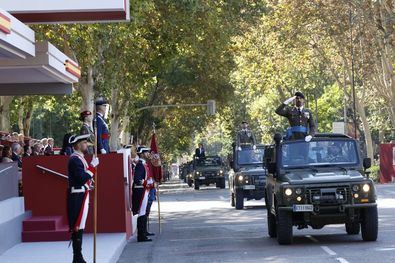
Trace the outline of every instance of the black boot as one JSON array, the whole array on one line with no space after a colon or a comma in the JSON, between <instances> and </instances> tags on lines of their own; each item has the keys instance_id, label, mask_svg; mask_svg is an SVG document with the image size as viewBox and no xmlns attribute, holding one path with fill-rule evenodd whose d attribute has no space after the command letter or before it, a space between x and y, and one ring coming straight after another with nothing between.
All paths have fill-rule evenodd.
<instances>
[{"instance_id":1,"label":"black boot","mask_svg":"<svg viewBox=\"0 0 395 263\"><path fill-rule=\"evenodd\" d=\"M139 216L137 220L137 228L138 234L137 241L140 242L147 242L152 241L151 239L147 238L146 233L146 226L144 222L145 220L145 216Z\"/></svg>"},{"instance_id":2,"label":"black boot","mask_svg":"<svg viewBox=\"0 0 395 263\"><path fill-rule=\"evenodd\" d=\"M72 233L73 257L73 263L86 263L82 255L82 242L83 230L79 230L78 232L74 232Z\"/></svg>"}]
</instances>

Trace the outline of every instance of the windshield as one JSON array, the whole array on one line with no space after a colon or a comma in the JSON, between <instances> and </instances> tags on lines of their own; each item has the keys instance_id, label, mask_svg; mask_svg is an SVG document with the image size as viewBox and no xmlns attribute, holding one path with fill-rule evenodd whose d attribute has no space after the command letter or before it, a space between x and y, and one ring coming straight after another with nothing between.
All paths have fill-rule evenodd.
<instances>
[{"instance_id":1,"label":"windshield","mask_svg":"<svg viewBox=\"0 0 395 263\"><path fill-rule=\"evenodd\" d=\"M324 140L320 141L313 141L308 143L304 142L287 143L282 145L282 165L284 168L291 167L316 166L325 165L354 165L358 164L357 148L355 142L351 140Z\"/></svg>"},{"instance_id":2,"label":"windshield","mask_svg":"<svg viewBox=\"0 0 395 263\"><path fill-rule=\"evenodd\" d=\"M197 162L197 166L221 166L222 162L220 157L207 157L205 158L199 159Z\"/></svg>"},{"instance_id":3,"label":"windshield","mask_svg":"<svg viewBox=\"0 0 395 263\"><path fill-rule=\"evenodd\" d=\"M242 151L238 151L237 153L238 157L238 164L241 165L247 165L262 164L263 162L264 149L262 148L257 148L256 150L250 149L243 149Z\"/></svg>"}]
</instances>

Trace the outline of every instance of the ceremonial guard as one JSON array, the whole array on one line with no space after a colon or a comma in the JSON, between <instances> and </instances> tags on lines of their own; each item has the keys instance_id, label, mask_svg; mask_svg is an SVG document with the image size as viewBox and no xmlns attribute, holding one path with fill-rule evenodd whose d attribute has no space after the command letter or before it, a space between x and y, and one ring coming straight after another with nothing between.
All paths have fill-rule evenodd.
<instances>
[{"instance_id":1,"label":"ceremonial guard","mask_svg":"<svg viewBox=\"0 0 395 263\"><path fill-rule=\"evenodd\" d=\"M94 143L95 137L94 132L92 126L92 122L93 118L92 113L91 111L84 111L80 113L80 119L83 123L80 129L80 134L83 135L87 134L91 136L89 137L88 141L88 145L87 154L93 154L94 152Z\"/></svg>"},{"instance_id":2,"label":"ceremonial guard","mask_svg":"<svg viewBox=\"0 0 395 263\"><path fill-rule=\"evenodd\" d=\"M287 130L286 139L305 139L306 142L309 142L315 134L315 124L312 113L309 109L304 108L305 96L300 92L296 92L294 97L292 97L283 102L276 110L275 112L279 115L287 118L291 127ZM296 102L294 108L287 105L294 101Z\"/></svg>"},{"instance_id":3,"label":"ceremonial guard","mask_svg":"<svg viewBox=\"0 0 395 263\"><path fill-rule=\"evenodd\" d=\"M109 138L110 136L108 126L105 120L105 117L107 109L108 102L103 98L99 98L95 103L96 107L96 114L97 136L97 144L98 150L101 154L105 154L110 152L109 145Z\"/></svg>"},{"instance_id":4,"label":"ceremonial guard","mask_svg":"<svg viewBox=\"0 0 395 263\"><path fill-rule=\"evenodd\" d=\"M89 135L80 135L78 136L74 135L70 137L69 142L72 146L74 151L69 160L68 165L68 183L67 206L69 227L71 234L71 239L73 250L73 263L86 263L82 255L82 246L83 232L84 230L89 208L89 193L96 168L99 163L99 159L94 156L89 166L85 158L83 153L87 150Z\"/></svg>"},{"instance_id":5,"label":"ceremonial guard","mask_svg":"<svg viewBox=\"0 0 395 263\"><path fill-rule=\"evenodd\" d=\"M137 161L135 160L134 176L133 180L132 209L133 215L138 215L137 224L137 238L138 242L142 242L153 241L147 237L147 214L146 216L148 200L150 189L154 187L154 182L152 178L149 166L147 162L149 158L150 148L142 147L138 147L138 153L141 158Z\"/></svg>"},{"instance_id":6,"label":"ceremonial guard","mask_svg":"<svg viewBox=\"0 0 395 263\"><path fill-rule=\"evenodd\" d=\"M249 128L249 125L247 121L243 121L241 125L241 129L242 128L237 134L236 141L236 146L239 151L241 151L241 145L252 145L254 150L256 149L256 141L255 137L253 133Z\"/></svg>"}]
</instances>

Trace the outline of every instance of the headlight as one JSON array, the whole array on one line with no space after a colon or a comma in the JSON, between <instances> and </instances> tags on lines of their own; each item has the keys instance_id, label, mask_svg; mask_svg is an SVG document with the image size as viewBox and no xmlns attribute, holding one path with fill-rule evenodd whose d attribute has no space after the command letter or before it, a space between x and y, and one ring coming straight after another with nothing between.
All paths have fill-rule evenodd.
<instances>
[{"instance_id":1,"label":"headlight","mask_svg":"<svg viewBox=\"0 0 395 263\"><path fill-rule=\"evenodd\" d=\"M291 196L293 192L291 188L286 188L284 192L286 196Z\"/></svg>"},{"instance_id":2,"label":"headlight","mask_svg":"<svg viewBox=\"0 0 395 263\"><path fill-rule=\"evenodd\" d=\"M353 184L352 189L354 192L358 192L360 189L359 185L354 185Z\"/></svg>"},{"instance_id":3,"label":"headlight","mask_svg":"<svg viewBox=\"0 0 395 263\"><path fill-rule=\"evenodd\" d=\"M368 184L364 184L362 188L362 190L366 193L370 191L370 185Z\"/></svg>"},{"instance_id":4,"label":"headlight","mask_svg":"<svg viewBox=\"0 0 395 263\"><path fill-rule=\"evenodd\" d=\"M296 194L299 195L302 193L302 189L301 188L297 188L295 191Z\"/></svg>"},{"instance_id":5,"label":"headlight","mask_svg":"<svg viewBox=\"0 0 395 263\"><path fill-rule=\"evenodd\" d=\"M198 170L196 173L197 174L199 174Z\"/></svg>"},{"instance_id":6,"label":"headlight","mask_svg":"<svg viewBox=\"0 0 395 263\"><path fill-rule=\"evenodd\" d=\"M220 173L223 173L223 170L220 170Z\"/></svg>"},{"instance_id":7,"label":"headlight","mask_svg":"<svg viewBox=\"0 0 395 263\"><path fill-rule=\"evenodd\" d=\"M239 181L243 181L243 179L244 179L242 175L239 175L238 178Z\"/></svg>"}]
</instances>

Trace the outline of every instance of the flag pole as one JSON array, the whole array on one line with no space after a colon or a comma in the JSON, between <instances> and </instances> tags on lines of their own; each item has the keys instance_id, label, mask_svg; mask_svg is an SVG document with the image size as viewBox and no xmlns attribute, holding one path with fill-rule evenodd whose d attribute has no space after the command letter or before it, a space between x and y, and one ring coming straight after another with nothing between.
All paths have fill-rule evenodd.
<instances>
[{"instance_id":1,"label":"flag pole","mask_svg":"<svg viewBox=\"0 0 395 263\"><path fill-rule=\"evenodd\" d=\"M97 171L98 167L96 167L94 179L95 180L94 191L94 216L93 214L94 220L94 227L93 246L93 263L96 263L96 257L97 239L96 241L97 233L97 207L98 187L98 180ZM94 117L93 121L94 125L94 133L95 137L94 142L94 157L97 157L97 139L98 141L97 134L97 125L96 112L96 108L94 104Z\"/></svg>"}]
</instances>

